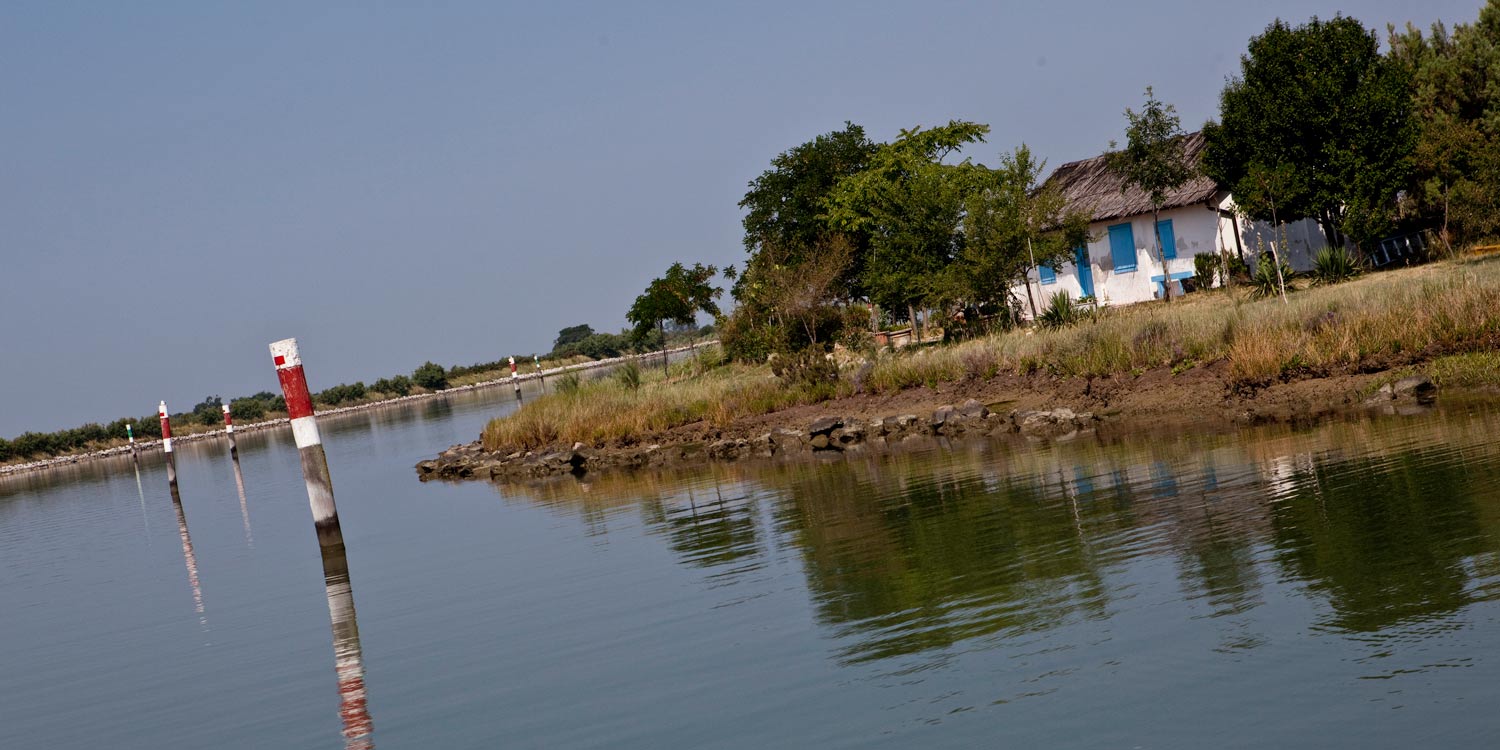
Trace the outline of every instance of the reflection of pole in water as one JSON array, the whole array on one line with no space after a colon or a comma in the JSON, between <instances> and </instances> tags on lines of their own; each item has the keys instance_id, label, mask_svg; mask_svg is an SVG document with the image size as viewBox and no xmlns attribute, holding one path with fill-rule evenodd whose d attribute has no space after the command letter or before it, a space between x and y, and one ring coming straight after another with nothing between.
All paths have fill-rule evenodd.
<instances>
[{"instance_id":1,"label":"reflection of pole in water","mask_svg":"<svg viewBox=\"0 0 1500 750\"><path fill-rule=\"evenodd\" d=\"M172 485L171 494L186 566L194 601L195 611L199 616L201 624L206 625L205 611L198 572L198 568L180 496L176 486Z\"/></svg>"},{"instance_id":2,"label":"reflection of pole in water","mask_svg":"<svg viewBox=\"0 0 1500 750\"><path fill-rule=\"evenodd\" d=\"M149 521L141 479L139 471L139 461L133 455L135 477L143 520L143 524L147 533L148 546L150 541L149 528Z\"/></svg>"},{"instance_id":3,"label":"reflection of pole in water","mask_svg":"<svg viewBox=\"0 0 1500 750\"><path fill-rule=\"evenodd\" d=\"M332 630L343 736L348 750L367 750L373 747L373 723L367 709L362 653L344 546L339 543L321 547L327 596Z\"/></svg>"},{"instance_id":4,"label":"reflection of pole in water","mask_svg":"<svg viewBox=\"0 0 1500 750\"><path fill-rule=\"evenodd\" d=\"M241 468L237 455L234 455L232 461L233 470L236 483L241 513L247 544L253 548L253 539Z\"/></svg>"}]
</instances>

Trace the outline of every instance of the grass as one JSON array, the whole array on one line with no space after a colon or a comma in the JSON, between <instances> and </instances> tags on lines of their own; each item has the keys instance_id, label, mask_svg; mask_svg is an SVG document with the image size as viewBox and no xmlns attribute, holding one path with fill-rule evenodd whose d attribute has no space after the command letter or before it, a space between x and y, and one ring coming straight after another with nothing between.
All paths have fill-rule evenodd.
<instances>
[{"instance_id":1,"label":"grass","mask_svg":"<svg viewBox=\"0 0 1500 750\"><path fill-rule=\"evenodd\" d=\"M1365 275L1353 281L1292 292L1286 305L1279 297L1254 301L1248 294L1220 291L1198 293L1172 301L1098 310L1073 327L1022 329L949 346L928 346L879 355L862 383L865 390L881 393L1008 374L1087 378L1137 374L1168 367L1175 376L1202 365L1221 364L1233 387L1254 389L1277 381L1350 372L1375 372L1423 363L1440 385L1500 386L1500 311L1500 257L1439 262L1416 268ZM799 384L776 379L765 366L723 365L711 355L674 364L666 377L658 367L643 366L639 389L610 378L585 383L572 393L551 393L486 426L482 440L487 450L532 449L552 443L632 441L646 439L656 432L695 422L724 426L735 420L850 394L855 389L850 382Z\"/></svg>"}]
</instances>

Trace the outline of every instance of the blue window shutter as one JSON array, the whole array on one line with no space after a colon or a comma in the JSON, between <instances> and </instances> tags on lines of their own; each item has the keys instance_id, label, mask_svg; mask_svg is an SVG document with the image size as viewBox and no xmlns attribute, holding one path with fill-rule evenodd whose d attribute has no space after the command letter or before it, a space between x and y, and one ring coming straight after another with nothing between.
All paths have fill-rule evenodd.
<instances>
[{"instance_id":1,"label":"blue window shutter","mask_svg":"<svg viewBox=\"0 0 1500 750\"><path fill-rule=\"evenodd\" d=\"M1108 233L1115 272L1135 271L1137 267L1136 251L1131 224L1124 223L1108 227Z\"/></svg>"},{"instance_id":2,"label":"blue window shutter","mask_svg":"<svg viewBox=\"0 0 1500 750\"><path fill-rule=\"evenodd\" d=\"M1050 267L1042 264L1039 268L1040 283L1045 285L1048 284L1054 284L1057 280L1055 271Z\"/></svg>"},{"instance_id":3,"label":"blue window shutter","mask_svg":"<svg viewBox=\"0 0 1500 750\"><path fill-rule=\"evenodd\" d=\"M1177 256L1175 242L1175 235L1172 220L1168 219L1157 222L1157 229L1160 237L1162 254L1163 259L1175 259Z\"/></svg>"}]
</instances>

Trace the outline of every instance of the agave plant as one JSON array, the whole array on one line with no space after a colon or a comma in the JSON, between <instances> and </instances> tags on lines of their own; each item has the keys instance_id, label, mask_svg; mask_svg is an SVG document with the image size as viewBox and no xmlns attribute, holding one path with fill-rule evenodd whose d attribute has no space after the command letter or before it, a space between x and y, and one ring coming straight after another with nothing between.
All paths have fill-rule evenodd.
<instances>
[{"instance_id":1,"label":"agave plant","mask_svg":"<svg viewBox=\"0 0 1500 750\"><path fill-rule=\"evenodd\" d=\"M1262 253L1260 257L1255 271L1250 280L1251 293L1254 298L1268 298L1277 296L1280 292L1282 282L1289 286L1295 276L1295 271L1284 261L1280 264L1281 268L1280 278L1278 278L1276 265L1271 253Z\"/></svg>"},{"instance_id":2,"label":"agave plant","mask_svg":"<svg viewBox=\"0 0 1500 750\"><path fill-rule=\"evenodd\" d=\"M1072 325L1080 320L1082 312L1068 293L1060 291L1052 295L1046 309L1040 314L1038 321L1043 328L1062 328Z\"/></svg>"},{"instance_id":3,"label":"agave plant","mask_svg":"<svg viewBox=\"0 0 1500 750\"><path fill-rule=\"evenodd\" d=\"M1330 285L1353 279L1363 271L1362 264L1343 247L1325 247L1317 253L1310 276L1314 285Z\"/></svg>"}]
</instances>

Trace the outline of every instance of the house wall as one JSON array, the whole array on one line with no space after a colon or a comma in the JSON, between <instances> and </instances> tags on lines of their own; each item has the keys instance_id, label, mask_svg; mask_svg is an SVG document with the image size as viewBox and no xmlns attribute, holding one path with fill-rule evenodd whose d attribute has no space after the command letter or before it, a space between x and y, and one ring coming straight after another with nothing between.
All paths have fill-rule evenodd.
<instances>
[{"instance_id":1,"label":"house wall","mask_svg":"<svg viewBox=\"0 0 1500 750\"><path fill-rule=\"evenodd\" d=\"M1164 276L1156 249L1152 214L1090 224L1089 259L1096 299L1100 305L1118 305L1157 299L1157 284L1151 277ZM1221 219L1215 210L1202 204L1161 211L1159 218L1172 221L1177 258L1165 261L1172 276L1194 273L1194 255L1219 252L1224 241L1233 252L1233 224L1227 219ZM1041 284L1038 273L1032 273L1031 288L1038 310L1044 309L1054 293L1065 291L1076 299L1083 294L1075 265L1068 262L1057 272L1055 283ZM1136 256L1136 270L1116 272L1109 235L1109 227L1125 223L1131 224ZM1018 286L1015 294L1025 302L1026 290ZM1030 315L1029 304L1025 314Z\"/></svg>"},{"instance_id":2,"label":"house wall","mask_svg":"<svg viewBox=\"0 0 1500 750\"><path fill-rule=\"evenodd\" d=\"M1287 223L1284 227L1284 233L1276 230L1270 222L1254 221L1241 217L1238 221L1240 245L1244 253L1244 258L1253 271L1260 252L1269 252L1274 246L1280 256L1298 272L1304 272L1313 268L1313 261L1318 251L1327 245L1327 240L1320 226L1314 220L1304 219ZM1221 224L1222 240L1231 252L1238 252L1235 242L1235 222L1226 217ZM1226 195L1220 203L1220 207L1229 211L1236 210L1232 198Z\"/></svg>"}]
</instances>

